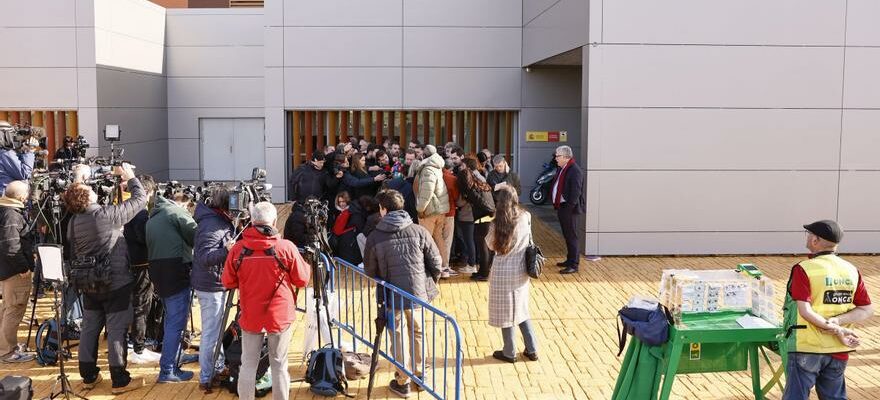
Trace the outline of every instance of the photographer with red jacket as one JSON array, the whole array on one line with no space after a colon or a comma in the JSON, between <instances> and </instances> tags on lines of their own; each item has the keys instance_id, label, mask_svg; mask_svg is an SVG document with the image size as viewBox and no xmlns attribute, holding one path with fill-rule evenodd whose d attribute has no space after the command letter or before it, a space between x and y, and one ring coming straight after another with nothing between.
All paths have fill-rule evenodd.
<instances>
[{"instance_id":1,"label":"photographer with red jacket","mask_svg":"<svg viewBox=\"0 0 880 400\"><path fill-rule=\"evenodd\" d=\"M252 208L251 217L253 225L243 232L243 238L232 247L226 260L222 276L222 285L228 289L238 289L241 309L239 323L242 329L242 365L239 373L238 392L242 400L253 399L255 392L255 377L264 335L268 335L269 359L272 372L272 386L275 399L288 399L290 380L287 364L288 350L292 333L292 325L295 320L295 288L307 286L312 268L306 263L293 243L281 238L276 228L277 210L270 202L259 202Z\"/></svg>"}]
</instances>

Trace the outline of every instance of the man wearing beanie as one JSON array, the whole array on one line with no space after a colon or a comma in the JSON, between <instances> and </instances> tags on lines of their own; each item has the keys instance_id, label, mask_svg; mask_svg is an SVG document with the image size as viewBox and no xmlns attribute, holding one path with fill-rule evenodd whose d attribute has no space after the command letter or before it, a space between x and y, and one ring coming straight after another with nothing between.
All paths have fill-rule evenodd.
<instances>
[{"instance_id":1,"label":"man wearing beanie","mask_svg":"<svg viewBox=\"0 0 880 400\"><path fill-rule=\"evenodd\" d=\"M811 253L809 258L792 267L784 308L784 326L786 330L788 358L786 368L787 377L783 400L808 399L814 385L821 399L847 399L844 373L849 355L860 343L860 339L852 329L853 324L866 320L873 315L873 308L861 276L857 268L837 255L837 248L843 237L843 231L835 221L821 220L804 226L806 233L806 247Z\"/></svg>"}]
</instances>

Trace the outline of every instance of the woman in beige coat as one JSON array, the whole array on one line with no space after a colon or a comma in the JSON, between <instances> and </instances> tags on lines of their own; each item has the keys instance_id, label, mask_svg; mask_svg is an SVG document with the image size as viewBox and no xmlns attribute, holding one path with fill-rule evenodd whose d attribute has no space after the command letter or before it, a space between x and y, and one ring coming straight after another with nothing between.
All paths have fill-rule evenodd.
<instances>
[{"instance_id":1,"label":"woman in beige coat","mask_svg":"<svg viewBox=\"0 0 880 400\"><path fill-rule=\"evenodd\" d=\"M524 356L533 361L538 359L534 334L529 316L529 293L530 279L525 269L525 251L531 237L531 215L519 206L515 190L510 187L501 187L496 194L496 213L485 242L495 254L489 278L489 325L501 328L504 345L503 350L494 351L493 358L512 363L516 361L516 349L513 328L517 325L522 333L525 344Z\"/></svg>"}]
</instances>

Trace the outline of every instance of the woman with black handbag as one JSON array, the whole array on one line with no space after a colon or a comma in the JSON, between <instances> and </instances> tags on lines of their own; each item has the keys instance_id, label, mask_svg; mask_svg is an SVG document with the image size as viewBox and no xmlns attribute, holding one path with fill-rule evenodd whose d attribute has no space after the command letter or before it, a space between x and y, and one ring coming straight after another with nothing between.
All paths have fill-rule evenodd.
<instances>
[{"instance_id":1,"label":"woman with black handbag","mask_svg":"<svg viewBox=\"0 0 880 400\"><path fill-rule=\"evenodd\" d=\"M512 363L516 362L516 349L513 328L518 325L525 343L524 357L535 362L538 358L535 338L529 315L529 296L530 278L526 266L526 251L531 242L531 214L519 206L516 191L510 187L502 187L496 193L496 209L495 216L486 239L487 246L495 252L489 279L489 324L502 330L504 348L493 353L493 358Z\"/></svg>"},{"instance_id":2,"label":"woman with black handbag","mask_svg":"<svg viewBox=\"0 0 880 400\"><path fill-rule=\"evenodd\" d=\"M127 246L122 233L123 226L147 205L147 196L140 182L135 176L130 165L124 164L113 172L121 177L131 195L129 199L119 204L102 206L97 203L98 198L92 188L83 184L75 184L68 188L62 197L66 207L73 215L68 226L67 238L70 245L73 263L69 277L71 284L84 293L83 304L84 312L78 353L80 374L83 380L83 387L88 390L94 388L102 379L97 364L99 336L106 324L108 347L108 361L112 384L111 393L118 394L144 386L143 378L132 378L126 368L126 335L133 318L131 299L133 276L130 271ZM99 278L100 282L89 282L88 272L83 274L83 279L76 279L73 272L79 260L93 260L91 269L103 272L90 275Z\"/></svg>"}]
</instances>

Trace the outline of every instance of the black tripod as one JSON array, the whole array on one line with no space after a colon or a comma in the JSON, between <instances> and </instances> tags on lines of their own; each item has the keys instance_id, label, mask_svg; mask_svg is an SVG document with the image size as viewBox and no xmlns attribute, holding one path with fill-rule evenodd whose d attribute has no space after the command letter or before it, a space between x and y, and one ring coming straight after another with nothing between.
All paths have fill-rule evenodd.
<instances>
[{"instance_id":1,"label":"black tripod","mask_svg":"<svg viewBox=\"0 0 880 400\"><path fill-rule=\"evenodd\" d=\"M59 200L55 196L50 194L41 201L37 203L37 213L28 228L33 238L37 239L35 243L53 243L61 245L63 241L61 234L62 207ZM40 271L35 271L33 278L33 283L31 301L31 313L28 334L25 344L26 350L30 351L29 345L33 332L34 327L40 325L36 319L36 311L38 299L42 288L42 280ZM46 227L51 229L51 240L47 241L44 236L42 241L33 228L42 220ZM47 205L51 208L51 219L45 212Z\"/></svg>"},{"instance_id":2,"label":"black tripod","mask_svg":"<svg viewBox=\"0 0 880 400\"><path fill-rule=\"evenodd\" d=\"M55 319L57 328L56 332L57 338L57 342L59 347L57 356L59 368L59 374L51 389L49 399L53 399L62 397L66 399L73 397L88 400L87 398L73 391L67 375L65 371L66 348L62 347L63 326L61 323L61 313L63 301L59 301L58 292L63 285L61 282L53 281L52 284L54 294L55 308Z\"/></svg>"}]
</instances>

